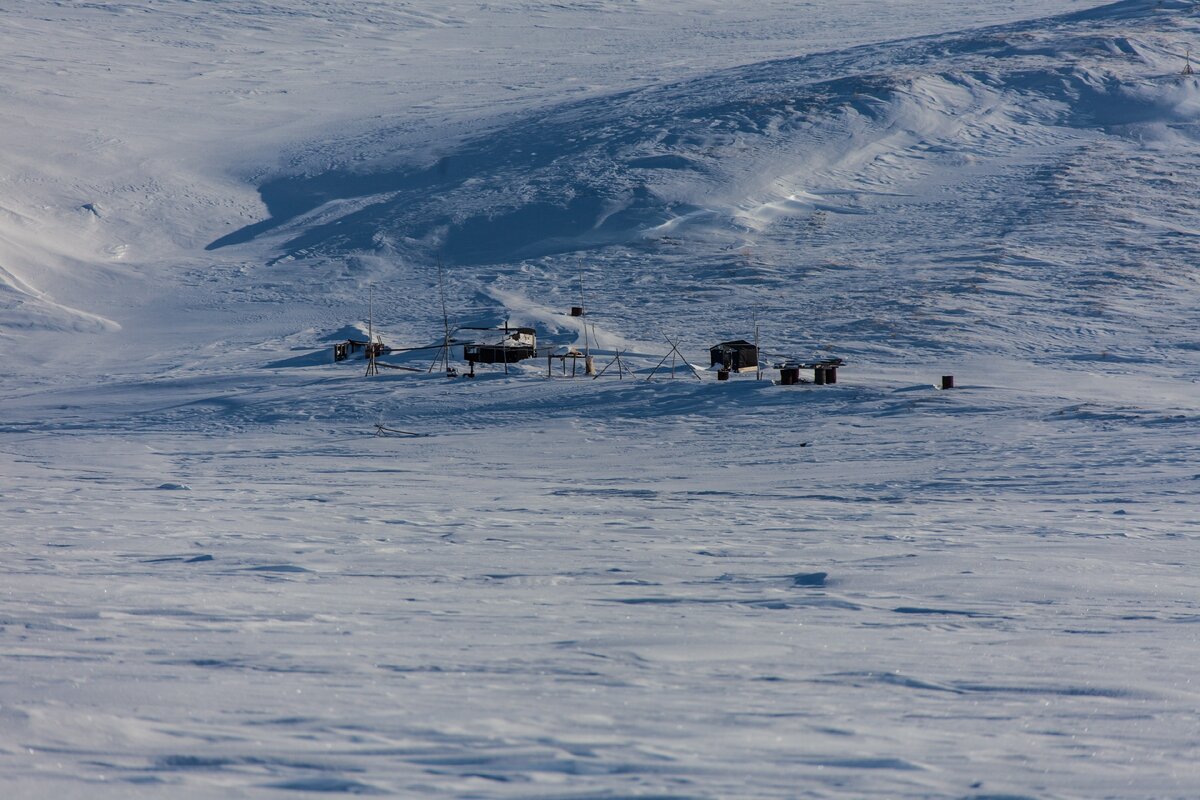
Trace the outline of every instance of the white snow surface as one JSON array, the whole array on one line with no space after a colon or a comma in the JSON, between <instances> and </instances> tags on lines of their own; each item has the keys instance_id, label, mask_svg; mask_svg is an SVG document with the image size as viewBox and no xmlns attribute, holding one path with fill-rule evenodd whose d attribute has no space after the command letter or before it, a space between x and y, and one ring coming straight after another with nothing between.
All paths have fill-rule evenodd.
<instances>
[{"instance_id":1,"label":"white snow surface","mask_svg":"<svg viewBox=\"0 0 1200 800\"><path fill-rule=\"evenodd\" d=\"M450 798L1188 798L1200 795L1200 461L1200 78L1183 73L1189 50L1200 56L1200 7L1189 0L927 0L476 2L281 0L59 2L26 0L0 7L0 345L0 794L6 798L382 796ZM452 380L428 369L443 335L438 260L452 327L533 326L547 348L590 347L602 368L619 352L635 374L569 379L541 358ZM789 386L706 370L708 345L753 335L758 322L765 362L843 357L835 386ZM396 349L381 376L365 377L361 353L335 365L331 345L372 331Z\"/></svg>"}]
</instances>

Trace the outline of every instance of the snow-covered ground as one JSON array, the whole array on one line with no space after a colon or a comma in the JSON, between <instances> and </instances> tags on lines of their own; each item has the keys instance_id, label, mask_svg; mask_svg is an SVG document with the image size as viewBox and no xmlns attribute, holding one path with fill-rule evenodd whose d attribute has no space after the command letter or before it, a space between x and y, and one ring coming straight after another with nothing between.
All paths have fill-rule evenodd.
<instances>
[{"instance_id":1,"label":"snow-covered ground","mask_svg":"<svg viewBox=\"0 0 1200 800\"><path fill-rule=\"evenodd\" d=\"M1200 462L1200 279L1200 79L1181 74L1189 48L1200 54L1200 7L1184 0L1104 2L598 0L594 2L30 2L0 9L0 344L0 789L3 797L271 797L346 794L471 798L1185 798L1200 795ZM546 379L544 358L459 379L394 369L366 379L361 355L334 365L331 344L371 324L390 346L419 347L440 341L439 258L452 326L534 325L544 346L591 346L602 368L619 349L636 375ZM843 357L835 386L649 373L675 343L703 368L711 343L752 336L757 321L767 359ZM425 370L435 351L419 349L384 361ZM574 316L582 280L588 329ZM422 434L374 436L377 424Z\"/></svg>"}]
</instances>

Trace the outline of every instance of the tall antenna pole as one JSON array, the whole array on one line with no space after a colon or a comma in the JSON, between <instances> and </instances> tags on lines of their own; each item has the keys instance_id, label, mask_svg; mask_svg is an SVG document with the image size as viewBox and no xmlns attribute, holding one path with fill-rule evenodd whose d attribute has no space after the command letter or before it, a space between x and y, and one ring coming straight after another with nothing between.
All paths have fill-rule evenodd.
<instances>
[{"instance_id":1,"label":"tall antenna pole","mask_svg":"<svg viewBox=\"0 0 1200 800\"><path fill-rule=\"evenodd\" d=\"M592 326L591 336L589 336L588 324L586 314L587 314L584 296L583 265L581 259L579 277L580 299L581 308L585 316L583 318L583 325L585 337L585 374L594 377L596 373L593 359L590 353L590 339L595 338L595 325Z\"/></svg>"},{"instance_id":2,"label":"tall antenna pole","mask_svg":"<svg viewBox=\"0 0 1200 800\"><path fill-rule=\"evenodd\" d=\"M504 369L506 376L508 372L509 340L509 320L506 315L505 321L503 347L502 352L503 353Z\"/></svg>"},{"instance_id":3,"label":"tall antenna pole","mask_svg":"<svg viewBox=\"0 0 1200 800\"><path fill-rule=\"evenodd\" d=\"M754 341L756 357L756 380L762 380L760 345L759 326L757 317L759 313L755 310L753 319L754 331Z\"/></svg>"},{"instance_id":4,"label":"tall antenna pole","mask_svg":"<svg viewBox=\"0 0 1200 800\"><path fill-rule=\"evenodd\" d=\"M583 271L582 262L580 262L579 280L580 306L585 316L585 320L583 325L585 336L585 357L590 356L590 341L588 333L588 326L586 320L586 306L584 298L584 292Z\"/></svg>"},{"instance_id":5,"label":"tall antenna pole","mask_svg":"<svg viewBox=\"0 0 1200 800\"><path fill-rule=\"evenodd\" d=\"M444 281L444 271L441 259L439 254L437 261L438 267L440 298L443 312L444 330L444 336L443 351L447 375L450 374L449 356L450 338Z\"/></svg>"},{"instance_id":6,"label":"tall antenna pole","mask_svg":"<svg viewBox=\"0 0 1200 800\"><path fill-rule=\"evenodd\" d=\"M367 349L368 361L366 376L378 375L378 368L375 362L375 349L373 329L373 286L369 294L369 320Z\"/></svg>"}]
</instances>

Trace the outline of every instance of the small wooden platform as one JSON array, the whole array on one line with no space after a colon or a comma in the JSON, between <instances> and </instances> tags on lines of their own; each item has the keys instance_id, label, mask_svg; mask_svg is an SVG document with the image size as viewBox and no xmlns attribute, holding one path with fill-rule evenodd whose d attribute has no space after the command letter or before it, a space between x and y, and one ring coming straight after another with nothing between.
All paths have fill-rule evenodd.
<instances>
[{"instance_id":1,"label":"small wooden platform","mask_svg":"<svg viewBox=\"0 0 1200 800\"><path fill-rule=\"evenodd\" d=\"M775 364L774 368L780 371L779 385L793 385L806 382L801 380L799 376L800 370L813 369L813 377L812 384L817 385L837 384L837 369L845 364L842 358L832 358L802 361L789 359Z\"/></svg>"}]
</instances>

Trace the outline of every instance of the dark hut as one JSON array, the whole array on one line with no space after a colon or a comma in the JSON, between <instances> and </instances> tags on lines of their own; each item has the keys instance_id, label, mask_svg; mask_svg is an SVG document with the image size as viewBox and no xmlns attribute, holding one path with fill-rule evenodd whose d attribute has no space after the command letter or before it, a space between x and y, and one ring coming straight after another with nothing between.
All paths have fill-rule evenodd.
<instances>
[{"instance_id":1,"label":"dark hut","mask_svg":"<svg viewBox=\"0 0 1200 800\"><path fill-rule=\"evenodd\" d=\"M710 348L711 365L735 372L749 372L756 371L758 367L758 350L755 345L744 340L735 340L720 343Z\"/></svg>"},{"instance_id":2,"label":"dark hut","mask_svg":"<svg viewBox=\"0 0 1200 800\"><path fill-rule=\"evenodd\" d=\"M515 328L509 330L502 342L491 344L472 343L464 345L464 359L469 362L486 364L511 363L534 357L536 353L536 331L532 328Z\"/></svg>"}]
</instances>

